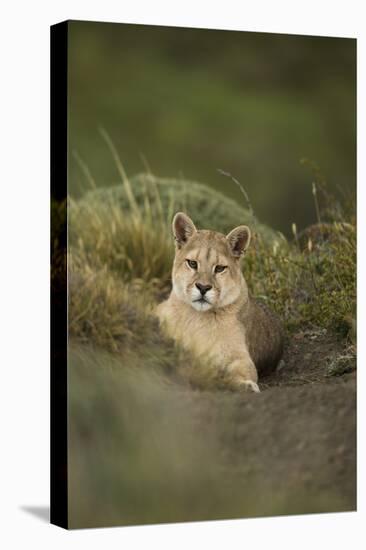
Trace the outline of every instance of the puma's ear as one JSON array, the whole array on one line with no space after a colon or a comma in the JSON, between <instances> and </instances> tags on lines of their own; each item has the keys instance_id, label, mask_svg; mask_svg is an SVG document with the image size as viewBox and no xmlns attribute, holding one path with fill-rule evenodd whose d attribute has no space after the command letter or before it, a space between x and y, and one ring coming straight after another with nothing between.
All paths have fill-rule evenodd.
<instances>
[{"instance_id":1,"label":"puma's ear","mask_svg":"<svg viewBox=\"0 0 366 550\"><path fill-rule=\"evenodd\" d=\"M242 225L244 226L239 226L233 229L226 237L227 239L233 254L236 257L240 257L246 251L249 246L251 238L251 233L249 227Z\"/></svg>"},{"instance_id":2,"label":"puma's ear","mask_svg":"<svg viewBox=\"0 0 366 550\"><path fill-rule=\"evenodd\" d=\"M181 248L193 235L197 231L195 226L190 218L186 214L179 212L175 214L172 224L173 232L178 248Z\"/></svg>"}]
</instances>

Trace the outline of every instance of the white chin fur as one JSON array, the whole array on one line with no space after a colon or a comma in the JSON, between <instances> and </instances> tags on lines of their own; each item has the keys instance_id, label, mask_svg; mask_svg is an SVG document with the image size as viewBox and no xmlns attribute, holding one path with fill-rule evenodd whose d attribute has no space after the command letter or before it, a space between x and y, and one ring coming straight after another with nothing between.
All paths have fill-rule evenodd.
<instances>
[{"instance_id":1,"label":"white chin fur","mask_svg":"<svg viewBox=\"0 0 366 550\"><path fill-rule=\"evenodd\" d=\"M198 301L194 301L190 303L195 310L203 312L203 311L207 311L213 307L211 303Z\"/></svg>"},{"instance_id":2,"label":"white chin fur","mask_svg":"<svg viewBox=\"0 0 366 550\"><path fill-rule=\"evenodd\" d=\"M208 302L201 301L197 301L201 299L201 294L199 290L195 287L192 289L191 296L191 300L192 300L191 304L194 309L198 311L206 311L212 308L213 306L212 301L214 298L214 292L211 290L206 293L205 297L207 301Z\"/></svg>"},{"instance_id":3,"label":"white chin fur","mask_svg":"<svg viewBox=\"0 0 366 550\"><path fill-rule=\"evenodd\" d=\"M190 294L190 296L185 294L181 286L173 281L173 290L177 298L190 305L197 311L202 312L212 309L213 305L212 303L204 302L200 302L198 301L201 295L198 289L194 288ZM214 295L213 291L209 291L206 296L208 300L213 299Z\"/></svg>"}]
</instances>

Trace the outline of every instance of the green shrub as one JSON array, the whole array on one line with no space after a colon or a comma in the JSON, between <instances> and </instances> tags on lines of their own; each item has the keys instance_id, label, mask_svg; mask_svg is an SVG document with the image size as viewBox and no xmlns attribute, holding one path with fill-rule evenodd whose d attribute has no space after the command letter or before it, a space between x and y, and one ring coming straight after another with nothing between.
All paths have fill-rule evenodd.
<instances>
[{"instance_id":1,"label":"green shrub","mask_svg":"<svg viewBox=\"0 0 366 550\"><path fill-rule=\"evenodd\" d=\"M131 177L129 181L134 200L130 197L125 185L120 185L92 190L86 193L79 201L79 207L90 207L99 209L101 204L108 205L113 205L121 209L125 214L133 210L134 201L140 210L144 210L147 203L153 211L162 211L165 221L170 225L174 212L181 210L185 211L200 229L212 229L226 234L237 225L246 224L254 228L267 241L272 241L276 236L276 232L263 224L258 224L249 210L223 194L203 184L182 179L164 178L159 178L149 174L141 174ZM228 180L223 180L228 185L234 185Z\"/></svg>"},{"instance_id":2,"label":"green shrub","mask_svg":"<svg viewBox=\"0 0 366 550\"><path fill-rule=\"evenodd\" d=\"M356 291L356 226L352 223L342 223L334 222L327 225L327 238L315 243L309 238L306 248L300 249L296 234L293 243L280 240L270 246L259 240L254 248L248 251L248 255L244 264L244 272L249 285L254 295L267 302L281 317L290 331L295 330L302 326L313 325L333 330L343 337L355 341Z\"/></svg>"}]
</instances>

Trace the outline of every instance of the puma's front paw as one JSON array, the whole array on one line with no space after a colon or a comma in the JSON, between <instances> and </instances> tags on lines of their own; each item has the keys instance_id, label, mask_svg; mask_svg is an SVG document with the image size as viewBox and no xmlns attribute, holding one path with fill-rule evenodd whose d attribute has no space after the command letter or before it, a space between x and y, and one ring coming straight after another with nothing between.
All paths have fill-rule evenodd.
<instances>
[{"instance_id":1,"label":"puma's front paw","mask_svg":"<svg viewBox=\"0 0 366 550\"><path fill-rule=\"evenodd\" d=\"M249 380L245 381L241 381L239 388L240 391L251 391L255 393L260 393L260 390L258 385L256 382Z\"/></svg>"}]
</instances>

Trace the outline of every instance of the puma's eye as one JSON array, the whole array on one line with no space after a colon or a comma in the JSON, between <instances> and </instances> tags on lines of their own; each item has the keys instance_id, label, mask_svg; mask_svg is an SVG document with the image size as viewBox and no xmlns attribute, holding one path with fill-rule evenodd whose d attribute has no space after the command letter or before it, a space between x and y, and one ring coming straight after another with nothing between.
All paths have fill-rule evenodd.
<instances>
[{"instance_id":1,"label":"puma's eye","mask_svg":"<svg viewBox=\"0 0 366 550\"><path fill-rule=\"evenodd\" d=\"M219 273L223 272L226 268L228 266L217 265L215 268L215 273Z\"/></svg>"},{"instance_id":2,"label":"puma's eye","mask_svg":"<svg viewBox=\"0 0 366 550\"><path fill-rule=\"evenodd\" d=\"M190 268L191 267L193 269L197 269L197 263L196 261L187 259L188 260L186 260Z\"/></svg>"}]
</instances>

